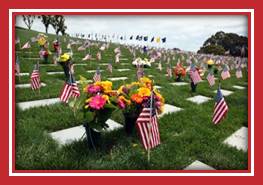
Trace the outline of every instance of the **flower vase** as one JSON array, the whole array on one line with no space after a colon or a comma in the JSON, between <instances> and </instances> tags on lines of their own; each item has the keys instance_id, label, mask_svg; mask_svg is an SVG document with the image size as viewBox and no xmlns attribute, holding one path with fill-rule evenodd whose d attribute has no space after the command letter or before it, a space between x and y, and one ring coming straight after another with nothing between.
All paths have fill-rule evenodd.
<instances>
[{"instance_id":1,"label":"flower vase","mask_svg":"<svg viewBox=\"0 0 263 185\"><path fill-rule=\"evenodd\" d=\"M86 135L86 140L88 148L91 149L96 150L96 148L100 142L101 137L101 133L92 128L87 124L89 123L84 123L83 126L85 127Z\"/></svg>"},{"instance_id":2,"label":"flower vase","mask_svg":"<svg viewBox=\"0 0 263 185\"><path fill-rule=\"evenodd\" d=\"M176 82L181 82L182 81L181 78L181 74L180 74L176 76Z\"/></svg>"},{"instance_id":3,"label":"flower vase","mask_svg":"<svg viewBox=\"0 0 263 185\"><path fill-rule=\"evenodd\" d=\"M127 135L129 136L133 134L137 118L138 118L138 114L132 113L125 113L124 116L125 120L125 124L124 128Z\"/></svg>"}]
</instances>

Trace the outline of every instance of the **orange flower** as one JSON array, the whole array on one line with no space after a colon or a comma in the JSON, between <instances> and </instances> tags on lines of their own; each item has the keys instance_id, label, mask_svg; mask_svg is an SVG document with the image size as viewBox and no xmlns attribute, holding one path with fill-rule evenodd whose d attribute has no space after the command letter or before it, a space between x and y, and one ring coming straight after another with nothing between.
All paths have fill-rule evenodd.
<instances>
[{"instance_id":1,"label":"orange flower","mask_svg":"<svg viewBox=\"0 0 263 185\"><path fill-rule=\"evenodd\" d=\"M131 96L131 100L139 104L142 103L143 99L140 95L136 94L134 94Z\"/></svg>"}]
</instances>

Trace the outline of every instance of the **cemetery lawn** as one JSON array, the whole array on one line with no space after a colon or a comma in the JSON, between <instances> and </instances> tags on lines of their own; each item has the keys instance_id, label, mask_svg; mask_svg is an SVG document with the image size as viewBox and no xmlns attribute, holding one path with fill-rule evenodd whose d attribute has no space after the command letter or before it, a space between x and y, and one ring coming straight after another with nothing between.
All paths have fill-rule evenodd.
<instances>
[{"instance_id":1,"label":"cemetery lawn","mask_svg":"<svg viewBox=\"0 0 263 185\"><path fill-rule=\"evenodd\" d=\"M190 94L190 85L180 86L174 86L170 84L175 80L166 78L166 63L162 72L156 69L157 65L153 64L152 68L145 69L146 76L152 74L155 85L162 86L160 90L166 103L184 109L178 112L165 115L159 119L159 127L162 144L151 151L151 162L147 163L147 153L142 146L136 132L131 137L127 137L123 129L116 130L102 135L101 144L97 148L96 152L87 148L85 140L75 142L65 146L59 146L48 134L52 132L76 126L82 125L84 121L82 112L77 112L75 116L69 107L61 103L43 107L33 108L23 111L16 107L15 132L15 165L17 170L158 170L179 170L183 169L194 161L198 160L219 170L246 170L248 166L248 153L238 150L223 143L223 141L237 130L243 126L248 127L248 108L247 75L243 70L243 79L236 79L234 72L231 73L232 77L228 80L222 81L221 88L234 92L225 98L229 108L228 116L217 126L211 122L213 111L216 86L210 88L204 76L203 81L198 85L196 93ZM58 97L64 82L64 74L52 75L47 75L46 72L53 71L62 71L62 66L52 67L40 67L41 79L47 86L42 88L40 93L34 92L29 88L21 89L15 89L15 103ZM121 47L122 54L121 58L128 58L128 61L120 61L129 65L118 65L113 62L113 74L108 73L107 66L99 66L102 70L102 81L110 77L128 77L129 80L113 82L115 88L127 82L136 81L136 69L131 65L132 57L127 48ZM73 59L74 63L86 63L86 66L75 66L75 79L79 81L79 74L91 80L95 73L87 73L86 70L95 70L98 63L108 63L114 60L114 49L118 46L112 43L110 49L102 53L102 61L81 61L86 52L77 52L75 46ZM37 60L26 59L38 57L39 48L35 42L32 48L27 50L34 53L18 52L22 72L32 73L33 65ZM16 28L16 33L22 44L28 41L31 37L36 36L38 32ZM212 98L208 102L198 105L185 99L196 95L201 95ZM30 83L30 76L21 76L20 80L16 77L15 84L21 84ZM124 120L121 112L115 112L111 119L123 124ZM95 46L89 49L94 59L98 50ZM115 70L128 67L131 71L119 72ZM247 87L243 90L234 89L232 85ZM55 39L55 35L49 35L50 44ZM67 44L62 44L64 52ZM173 67L177 61L171 61ZM188 77L184 81L189 82Z\"/></svg>"}]
</instances>

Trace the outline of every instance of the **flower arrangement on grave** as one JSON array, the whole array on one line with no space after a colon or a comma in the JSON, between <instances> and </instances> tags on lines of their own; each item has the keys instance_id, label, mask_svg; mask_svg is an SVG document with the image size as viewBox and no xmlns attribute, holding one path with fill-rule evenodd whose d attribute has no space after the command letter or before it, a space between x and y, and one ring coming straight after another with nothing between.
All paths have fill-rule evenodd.
<instances>
[{"instance_id":1,"label":"flower arrangement on grave","mask_svg":"<svg viewBox=\"0 0 263 185\"><path fill-rule=\"evenodd\" d=\"M85 95L84 106L84 116L87 122L89 127L95 129L99 131L108 127L106 123L107 119L111 117L112 112L116 110L118 108L117 105L117 91L113 90L112 87L112 82L108 81L99 81L97 82L85 85L83 90Z\"/></svg>"},{"instance_id":2,"label":"flower arrangement on grave","mask_svg":"<svg viewBox=\"0 0 263 185\"><path fill-rule=\"evenodd\" d=\"M179 82L181 81L181 78L186 76L186 70L182 65L181 63L178 63L174 69L174 74L176 78L176 81Z\"/></svg>"},{"instance_id":3,"label":"flower arrangement on grave","mask_svg":"<svg viewBox=\"0 0 263 185\"><path fill-rule=\"evenodd\" d=\"M153 88L153 81L146 77L142 77L138 82L133 82L129 84L122 85L117 91L118 96L117 100L118 106L122 111L125 119L125 129L127 133L127 134L131 134L135 125L135 123L140 113L145 105L149 99L151 94L152 89L155 93L155 97L157 112L160 113L163 111L164 103L164 99L157 89Z\"/></svg>"},{"instance_id":4,"label":"flower arrangement on grave","mask_svg":"<svg viewBox=\"0 0 263 185\"><path fill-rule=\"evenodd\" d=\"M142 58L137 58L131 63L135 66L140 66L147 67L151 67L152 60L149 61L147 58L141 59Z\"/></svg>"}]
</instances>

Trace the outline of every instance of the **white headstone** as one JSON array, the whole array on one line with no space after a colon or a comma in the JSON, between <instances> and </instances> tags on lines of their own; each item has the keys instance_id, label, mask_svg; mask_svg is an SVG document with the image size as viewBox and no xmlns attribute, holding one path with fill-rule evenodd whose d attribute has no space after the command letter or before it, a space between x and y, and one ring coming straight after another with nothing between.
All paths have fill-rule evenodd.
<instances>
[{"instance_id":1,"label":"white headstone","mask_svg":"<svg viewBox=\"0 0 263 185\"><path fill-rule=\"evenodd\" d=\"M187 100L197 104L201 104L206 102L210 100L211 100L211 98L200 95L198 95L193 97L187 98Z\"/></svg>"},{"instance_id":2,"label":"white headstone","mask_svg":"<svg viewBox=\"0 0 263 185\"><path fill-rule=\"evenodd\" d=\"M232 147L234 147L238 149L239 150L245 151L246 153L248 146L248 131L247 127L241 127L240 129L235 132L225 140L224 140L223 144L224 143Z\"/></svg>"},{"instance_id":3,"label":"white headstone","mask_svg":"<svg viewBox=\"0 0 263 185\"><path fill-rule=\"evenodd\" d=\"M215 170L214 168L208 165L197 160L195 161L184 169L185 170Z\"/></svg>"},{"instance_id":4,"label":"white headstone","mask_svg":"<svg viewBox=\"0 0 263 185\"><path fill-rule=\"evenodd\" d=\"M60 99L58 98L54 98L50 99L45 99L32 101L24 102L17 103L18 107L22 110L25 110L30 108L44 106L51 105L57 103L61 102L60 101Z\"/></svg>"}]
</instances>

